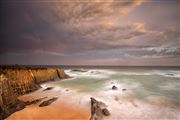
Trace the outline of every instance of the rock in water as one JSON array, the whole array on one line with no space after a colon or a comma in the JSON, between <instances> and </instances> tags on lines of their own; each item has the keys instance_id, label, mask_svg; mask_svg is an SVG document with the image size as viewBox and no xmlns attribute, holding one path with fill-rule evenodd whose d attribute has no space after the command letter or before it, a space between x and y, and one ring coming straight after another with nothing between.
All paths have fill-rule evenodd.
<instances>
[{"instance_id":1,"label":"rock in water","mask_svg":"<svg viewBox=\"0 0 180 120\"><path fill-rule=\"evenodd\" d=\"M114 85L112 88L113 90L117 90L118 88Z\"/></svg>"},{"instance_id":2,"label":"rock in water","mask_svg":"<svg viewBox=\"0 0 180 120\"><path fill-rule=\"evenodd\" d=\"M128 89L122 89L122 91L126 91Z\"/></svg>"},{"instance_id":3,"label":"rock in water","mask_svg":"<svg viewBox=\"0 0 180 120\"><path fill-rule=\"evenodd\" d=\"M47 88L42 91L52 90L54 88L52 87L47 87Z\"/></svg>"},{"instance_id":4,"label":"rock in water","mask_svg":"<svg viewBox=\"0 0 180 120\"><path fill-rule=\"evenodd\" d=\"M110 114L106 107L107 107L103 102L99 101L98 102L95 98L91 97L90 100L91 98L91 115L90 120L102 120L104 115L107 116L111 115Z\"/></svg>"},{"instance_id":5,"label":"rock in water","mask_svg":"<svg viewBox=\"0 0 180 120\"><path fill-rule=\"evenodd\" d=\"M58 99L57 97L54 97L41 103L39 106L40 107L48 106L49 105Z\"/></svg>"},{"instance_id":6,"label":"rock in water","mask_svg":"<svg viewBox=\"0 0 180 120\"><path fill-rule=\"evenodd\" d=\"M87 72L87 70L81 69L74 69L70 71L74 72Z\"/></svg>"}]
</instances>

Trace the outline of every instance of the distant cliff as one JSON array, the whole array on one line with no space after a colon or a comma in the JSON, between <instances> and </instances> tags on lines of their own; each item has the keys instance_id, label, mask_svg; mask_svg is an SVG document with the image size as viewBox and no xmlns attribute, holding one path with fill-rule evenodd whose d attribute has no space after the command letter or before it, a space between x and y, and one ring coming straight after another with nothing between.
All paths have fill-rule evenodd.
<instances>
[{"instance_id":1,"label":"distant cliff","mask_svg":"<svg viewBox=\"0 0 180 120\"><path fill-rule=\"evenodd\" d=\"M16 66L11 66L7 67L3 66L4 67L0 67L0 120L4 118L5 118L11 114L16 111L24 108L25 106L23 102L17 99L17 97L36 90L40 88L40 86L39 84L44 82L57 80L67 78L70 76L66 75L63 69L43 68L31 68Z\"/></svg>"}]
</instances>

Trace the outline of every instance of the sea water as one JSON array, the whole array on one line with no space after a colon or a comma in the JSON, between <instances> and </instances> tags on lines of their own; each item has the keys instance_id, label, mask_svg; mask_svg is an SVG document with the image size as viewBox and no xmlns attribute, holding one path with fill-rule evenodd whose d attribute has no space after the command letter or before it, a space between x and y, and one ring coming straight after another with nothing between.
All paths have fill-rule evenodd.
<instances>
[{"instance_id":1,"label":"sea water","mask_svg":"<svg viewBox=\"0 0 180 120\"><path fill-rule=\"evenodd\" d=\"M68 80L59 81L52 83L62 87L76 89L78 92L83 93L93 94L94 93L99 93L112 92L112 86L114 85L118 87L118 92L121 92L121 94L126 93L126 97L128 97L132 99L140 100L145 102L162 104L162 103L167 105L171 107L175 107L179 108L180 106L180 72L178 68L144 68L130 68L126 67L128 68L118 68L112 69L114 68L106 69L87 69L87 68L83 71L73 71L72 69L68 69L67 68L66 73L73 77L72 78Z\"/></svg>"}]
</instances>

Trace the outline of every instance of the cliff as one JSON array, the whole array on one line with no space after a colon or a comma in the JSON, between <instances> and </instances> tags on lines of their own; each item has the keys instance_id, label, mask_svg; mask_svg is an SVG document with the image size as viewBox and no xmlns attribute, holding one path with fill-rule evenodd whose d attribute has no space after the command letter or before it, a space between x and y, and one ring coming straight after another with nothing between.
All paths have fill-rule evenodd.
<instances>
[{"instance_id":1,"label":"cliff","mask_svg":"<svg viewBox=\"0 0 180 120\"><path fill-rule=\"evenodd\" d=\"M45 68L40 70L34 69L29 70L31 74L34 79L35 83L41 83L51 80L51 81L61 79L67 78L69 77L65 74L63 69L57 69L49 68Z\"/></svg>"},{"instance_id":2,"label":"cliff","mask_svg":"<svg viewBox=\"0 0 180 120\"><path fill-rule=\"evenodd\" d=\"M0 67L0 120L5 118L11 114L16 111L24 108L25 107L25 103L24 102L17 99L20 96L25 94L36 90L40 88L40 86L39 84L44 82L62 79L64 78L68 78L68 75L65 74L63 69L43 68L35 68L19 67L15 66L17 67Z\"/></svg>"}]
</instances>

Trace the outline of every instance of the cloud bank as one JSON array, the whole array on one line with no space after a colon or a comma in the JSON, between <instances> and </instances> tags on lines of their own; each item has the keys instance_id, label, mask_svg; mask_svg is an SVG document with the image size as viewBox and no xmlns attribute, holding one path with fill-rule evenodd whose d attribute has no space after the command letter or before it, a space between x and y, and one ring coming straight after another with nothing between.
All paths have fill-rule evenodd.
<instances>
[{"instance_id":1,"label":"cloud bank","mask_svg":"<svg viewBox=\"0 0 180 120\"><path fill-rule=\"evenodd\" d=\"M168 2L156 1L149 2L141 0L129 0L125 1L115 0L109 0L106 2L103 0L83 0L49 1L21 1L18 0L14 1L1 1L0 14L2 19L0 21L0 42L1 46L0 48L1 58L0 63L3 64L5 63L34 64L94 64L99 65L98 61L102 61L101 64L106 64L125 65L133 64L141 65L142 62L137 61L143 61L144 65L161 65L161 60L166 59L163 64L172 65L179 65L180 50L179 45L180 34L178 26L179 21L175 18L179 17L177 1ZM166 17L169 25L168 26L164 26L162 21L158 21L158 17ZM154 6L161 6L160 12L155 13L158 8ZM29 61L22 61L26 58L36 58ZM151 21L147 20L144 16L151 17ZM149 5L150 7L154 14L151 14L149 10ZM131 59L130 63L126 63L127 59ZM163 11L168 11L165 16ZM43 62L41 58L46 58Z\"/></svg>"}]
</instances>

